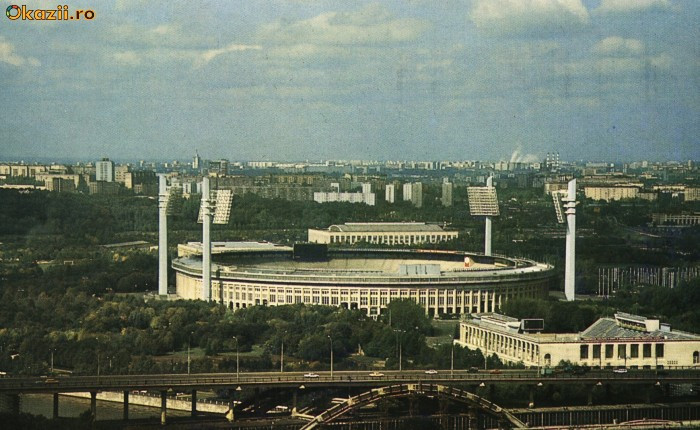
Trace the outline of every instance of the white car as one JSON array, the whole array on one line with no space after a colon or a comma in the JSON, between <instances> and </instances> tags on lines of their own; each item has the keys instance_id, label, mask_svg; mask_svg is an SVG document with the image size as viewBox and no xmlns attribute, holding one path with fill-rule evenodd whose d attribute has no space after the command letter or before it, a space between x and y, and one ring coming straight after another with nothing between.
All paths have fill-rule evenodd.
<instances>
[{"instance_id":1,"label":"white car","mask_svg":"<svg viewBox=\"0 0 700 430\"><path fill-rule=\"evenodd\" d=\"M624 374L622 373L627 373L627 369L625 368L617 368L612 371L615 373L619 373Z\"/></svg>"},{"instance_id":2,"label":"white car","mask_svg":"<svg viewBox=\"0 0 700 430\"><path fill-rule=\"evenodd\" d=\"M306 378L318 378L319 376L318 374L314 373L307 373L303 375Z\"/></svg>"},{"instance_id":3,"label":"white car","mask_svg":"<svg viewBox=\"0 0 700 430\"><path fill-rule=\"evenodd\" d=\"M430 370L426 370L425 373L428 374L433 375L438 373L438 371L433 369L428 369Z\"/></svg>"},{"instance_id":4,"label":"white car","mask_svg":"<svg viewBox=\"0 0 700 430\"><path fill-rule=\"evenodd\" d=\"M370 377L381 377L386 376L383 373L375 371L374 371L369 374Z\"/></svg>"}]
</instances>

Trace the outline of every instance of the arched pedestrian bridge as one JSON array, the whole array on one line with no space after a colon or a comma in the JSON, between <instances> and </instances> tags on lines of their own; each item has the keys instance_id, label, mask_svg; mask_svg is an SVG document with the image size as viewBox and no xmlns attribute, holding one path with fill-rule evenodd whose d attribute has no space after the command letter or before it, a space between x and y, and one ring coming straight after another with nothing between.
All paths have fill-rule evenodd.
<instances>
[{"instance_id":1,"label":"arched pedestrian bridge","mask_svg":"<svg viewBox=\"0 0 700 430\"><path fill-rule=\"evenodd\" d=\"M351 398L340 404L334 406L315 417L300 430L310 430L319 428L334 421L352 411L386 398L406 397L418 395L420 396L444 398L474 407L492 416L503 423L503 427L522 428L527 426L509 412L493 403L474 394L454 387L436 384L415 383L394 385L373 389Z\"/></svg>"}]
</instances>

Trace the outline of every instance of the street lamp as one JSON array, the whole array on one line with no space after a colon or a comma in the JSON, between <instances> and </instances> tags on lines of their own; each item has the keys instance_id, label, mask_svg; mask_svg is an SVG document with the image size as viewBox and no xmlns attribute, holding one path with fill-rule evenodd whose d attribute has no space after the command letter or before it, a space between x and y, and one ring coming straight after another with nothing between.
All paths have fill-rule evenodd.
<instances>
[{"instance_id":1,"label":"street lamp","mask_svg":"<svg viewBox=\"0 0 700 430\"><path fill-rule=\"evenodd\" d=\"M97 366L97 375L98 381L99 383L100 373L100 362L99 343L99 339L97 338L95 338L96 342L96 346Z\"/></svg>"},{"instance_id":2,"label":"street lamp","mask_svg":"<svg viewBox=\"0 0 700 430\"><path fill-rule=\"evenodd\" d=\"M190 375L191 365L191 339L193 332L190 332L190 334L188 338L188 342L187 361L187 374Z\"/></svg>"},{"instance_id":3,"label":"street lamp","mask_svg":"<svg viewBox=\"0 0 700 430\"><path fill-rule=\"evenodd\" d=\"M399 333L405 333L405 330L395 329L397 340L398 345L399 361L399 371L402 371L402 336L401 339Z\"/></svg>"},{"instance_id":4,"label":"street lamp","mask_svg":"<svg viewBox=\"0 0 700 430\"><path fill-rule=\"evenodd\" d=\"M236 342L236 378L238 381L239 377L239 345L238 340L236 336L233 336L233 338Z\"/></svg>"},{"instance_id":5,"label":"street lamp","mask_svg":"<svg viewBox=\"0 0 700 430\"><path fill-rule=\"evenodd\" d=\"M280 372L282 373L284 370L284 338L282 338L281 343L280 365Z\"/></svg>"},{"instance_id":6,"label":"street lamp","mask_svg":"<svg viewBox=\"0 0 700 430\"><path fill-rule=\"evenodd\" d=\"M51 356L50 357L50 371L52 375L54 371L54 354L55 348L51 348L50 351Z\"/></svg>"},{"instance_id":7,"label":"street lamp","mask_svg":"<svg viewBox=\"0 0 700 430\"><path fill-rule=\"evenodd\" d=\"M484 340L484 370L487 370L488 348L488 344L489 336L490 335L486 334Z\"/></svg>"},{"instance_id":8,"label":"street lamp","mask_svg":"<svg viewBox=\"0 0 700 430\"><path fill-rule=\"evenodd\" d=\"M280 364L280 373L284 372L284 340L288 332L286 330L282 332L281 341Z\"/></svg>"},{"instance_id":9,"label":"street lamp","mask_svg":"<svg viewBox=\"0 0 700 430\"><path fill-rule=\"evenodd\" d=\"M454 342L453 340L451 347L451 362L450 373L453 378L454 374Z\"/></svg>"},{"instance_id":10,"label":"street lamp","mask_svg":"<svg viewBox=\"0 0 700 430\"><path fill-rule=\"evenodd\" d=\"M330 339L330 374L331 380L333 377L333 340L331 335L326 336Z\"/></svg>"}]
</instances>

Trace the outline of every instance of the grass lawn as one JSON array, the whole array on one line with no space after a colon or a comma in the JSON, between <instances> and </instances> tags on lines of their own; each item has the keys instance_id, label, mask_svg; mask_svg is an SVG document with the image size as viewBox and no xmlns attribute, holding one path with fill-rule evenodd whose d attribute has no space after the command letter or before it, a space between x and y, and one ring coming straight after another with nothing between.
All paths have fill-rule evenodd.
<instances>
[{"instance_id":1,"label":"grass lawn","mask_svg":"<svg viewBox=\"0 0 700 430\"><path fill-rule=\"evenodd\" d=\"M434 336L426 337L427 346L434 347L440 344L451 343L452 341L455 328L459 324L459 320L433 320L432 324L434 332Z\"/></svg>"}]
</instances>

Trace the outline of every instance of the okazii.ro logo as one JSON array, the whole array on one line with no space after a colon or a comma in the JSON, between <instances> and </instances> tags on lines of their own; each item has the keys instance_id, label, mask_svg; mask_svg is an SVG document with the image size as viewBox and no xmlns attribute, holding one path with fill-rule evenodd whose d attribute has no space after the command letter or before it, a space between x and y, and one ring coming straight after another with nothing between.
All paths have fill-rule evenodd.
<instances>
[{"instance_id":1,"label":"okazii.ro logo","mask_svg":"<svg viewBox=\"0 0 700 430\"><path fill-rule=\"evenodd\" d=\"M6 10L6 15L8 19L13 20L40 21L59 21L82 20L91 20L95 18L95 12L91 9L76 9L75 13L70 13L68 5L59 5L54 9L28 9L26 5L9 5Z\"/></svg>"}]
</instances>

